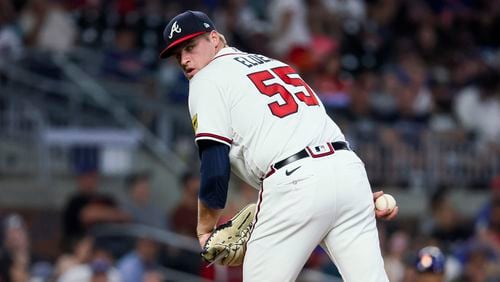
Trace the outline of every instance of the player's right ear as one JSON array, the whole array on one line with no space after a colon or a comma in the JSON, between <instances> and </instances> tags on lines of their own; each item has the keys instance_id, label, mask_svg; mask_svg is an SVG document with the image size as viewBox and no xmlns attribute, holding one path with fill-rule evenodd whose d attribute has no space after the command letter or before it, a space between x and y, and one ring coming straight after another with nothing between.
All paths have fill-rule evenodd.
<instances>
[{"instance_id":1,"label":"player's right ear","mask_svg":"<svg viewBox=\"0 0 500 282\"><path fill-rule=\"evenodd\" d=\"M220 46L221 42L219 35L220 34L216 31L214 30L210 32L209 37L210 41L213 43L216 48Z\"/></svg>"}]
</instances>

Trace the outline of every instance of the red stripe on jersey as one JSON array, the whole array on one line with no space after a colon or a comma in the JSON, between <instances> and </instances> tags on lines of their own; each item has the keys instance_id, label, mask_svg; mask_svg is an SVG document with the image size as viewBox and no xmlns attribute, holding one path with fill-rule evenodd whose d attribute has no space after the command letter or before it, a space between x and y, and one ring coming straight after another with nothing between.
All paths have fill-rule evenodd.
<instances>
[{"instance_id":1,"label":"red stripe on jersey","mask_svg":"<svg viewBox=\"0 0 500 282\"><path fill-rule=\"evenodd\" d=\"M200 134L196 134L195 139L204 138L211 138L219 140L229 144L232 144L232 140L228 138L219 135L208 133L198 133Z\"/></svg>"},{"instance_id":2,"label":"red stripe on jersey","mask_svg":"<svg viewBox=\"0 0 500 282\"><path fill-rule=\"evenodd\" d=\"M274 165L272 165L270 169L264 176L264 177L261 178L261 180L265 180L264 179L269 177L276 172L276 168L275 170Z\"/></svg>"},{"instance_id":3,"label":"red stripe on jersey","mask_svg":"<svg viewBox=\"0 0 500 282\"><path fill-rule=\"evenodd\" d=\"M257 206L257 210L255 216L252 228L251 229L249 237L246 243L244 244L248 245L248 243L250 240L254 230L258 221L258 216L261 209L261 206L263 199L264 185L262 181L261 186L261 188L259 192L258 202Z\"/></svg>"}]
</instances>

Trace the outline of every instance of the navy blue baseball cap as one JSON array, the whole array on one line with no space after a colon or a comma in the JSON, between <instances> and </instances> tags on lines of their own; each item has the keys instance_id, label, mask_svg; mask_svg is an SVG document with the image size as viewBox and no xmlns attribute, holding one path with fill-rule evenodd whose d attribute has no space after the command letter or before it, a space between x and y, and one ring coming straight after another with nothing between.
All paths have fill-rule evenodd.
<instances>
[{"instance_id":1,"label":"navy blue baseball cap","mask_svg":"<svg viewBox=\"0 0 500 282\"><path fill-rule=\"evenodd\" d=\"M198 11L191 11L189 10L174 17L166 26L163 33L163 37L166 43L166 47L160 54L160 58L166 58L172 55L172 51L174 47L190 39L205 33L215 30L215 26L209 17L205 13Z\"/></svg>"}]
</instances>

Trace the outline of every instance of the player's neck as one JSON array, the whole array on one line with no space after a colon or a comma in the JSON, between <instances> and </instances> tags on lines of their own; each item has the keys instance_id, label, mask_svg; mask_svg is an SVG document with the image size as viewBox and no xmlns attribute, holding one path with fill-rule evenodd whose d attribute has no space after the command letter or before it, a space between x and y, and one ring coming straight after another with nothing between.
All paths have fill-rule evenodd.
<instances>
[{"instance_id":1,"label":"player's neck","mask_svg":"<svg viewBox=\"0 0 500 282\"><path fill-rule=\"evenodd\" d=\"M223 48L227 47L223 44L222 43L218 44L215 48L215 53L214 58Z\"/></svg>"}]
</instances>

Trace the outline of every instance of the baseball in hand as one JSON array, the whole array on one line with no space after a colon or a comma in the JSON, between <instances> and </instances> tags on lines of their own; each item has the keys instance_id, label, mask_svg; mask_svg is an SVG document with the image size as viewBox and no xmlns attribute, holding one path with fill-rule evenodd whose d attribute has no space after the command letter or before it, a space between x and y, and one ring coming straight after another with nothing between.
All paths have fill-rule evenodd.
<instances>
[{"instance_id":1,"label":"baseball in hand","mask_svg":"<svg viewBox=\"0 0 500 282\"><path fill-rule=\"evenodd\" d=\"M396 206L396 202L393 196L389 194L385 194L376 199L375 204L376 209L379 210L383 210L387 209L390 213L395 207Z\"/></svg>"}]
</instances>

